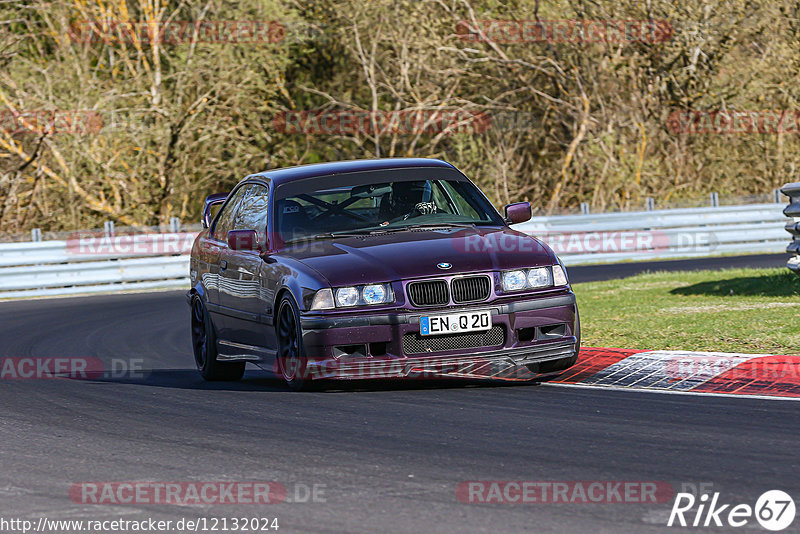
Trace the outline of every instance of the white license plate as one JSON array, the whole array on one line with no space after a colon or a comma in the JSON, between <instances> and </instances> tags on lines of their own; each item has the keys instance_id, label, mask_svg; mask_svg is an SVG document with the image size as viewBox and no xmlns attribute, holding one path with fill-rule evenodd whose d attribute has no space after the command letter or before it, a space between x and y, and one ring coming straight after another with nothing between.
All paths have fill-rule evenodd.
<instances>
[{"instance_id":1,"label":"white license plate","mask_svg":"<svg viewBox=\"0 0 800 534\"><path fill-rule=\"evenodd\" d=\"M420 319L420 335L432 335L450 333L460 333L465 332L489 330L492 325L491 312L487 310L482 311L474 311L445 315L423 316Z\"/></svg>"}]
</instances>

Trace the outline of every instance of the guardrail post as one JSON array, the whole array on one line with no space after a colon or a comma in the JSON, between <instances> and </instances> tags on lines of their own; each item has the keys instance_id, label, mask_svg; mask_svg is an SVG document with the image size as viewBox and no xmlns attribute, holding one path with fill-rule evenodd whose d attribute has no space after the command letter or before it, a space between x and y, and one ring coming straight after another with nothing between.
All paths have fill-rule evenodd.
<instances>
[{"instance_id":1,"label":"guardrail post","mask_svg":"<svg viewBox=\"0 0 800 534\"><path fill-rule=\"evenodd\" d=\"M783 198L783 192L782 194L781 189L774 189L773 193L774 195L774 202L777 203L781 204L784 202L782 196Z\"/></svg>"},{"instance_id":2,"label":"guardrail post","mask_svg":"<svg viewBox=\"0 0 800 534\"><path fill-rule=\"evenodd\" d=\"M655 210L655 205L654 198L650 197L646 197L646 209L647 211L651 211Z\"/></svg>"},{"instance_id":3,"label":"guardrail post","mask_svg":"<svg viewBox=\"0 0 800 534\"><path fill-rule=\"evenodd\" d=\"M795 220L785 224L785 230L791 234L792 240L786 248L786 252L795 254L787 261L787 267L800 276L800 222L796 222L800 216L800 182L786 184L781 188L780 192L790 198L788 203L782 214Z\"/></svg>"},{"instance_id":4,"label":"guardrail post","mask_svg":"<svg viewBox=\"0 0 800 534\"><path fill-rule=\"evenodd\" d=\"M106 221L104 224L105 233L107 237L113 237L114 235L114 222L112 221Z\"/></svg>"},{"instance_id":5,"label":"guardrail post","mask_svg":"<svg viewBox=\"0 0 800 534\"><path fill-rule=\"evenodd\" d=\"M42 240L42 236L41 231L39 228L35 228L31 230L31 238L32 242L41 242Z\"/></svg>"},{"instance_id":6,"label":"guardrail post","mask_svg":"<svg viewBox=\"0 0 800 534\"><path fill-rule=\"evenodd\" d=\"M717 192L712 192L710 195L710 206L713 207L719 207L719 196Z\"/></svg>"},{"instance_id":7,"label":"guardrail post","mask_svg":"<svg viewBox=\"0 0 800 534\"><path fill-rule=\"evenodd\" d=\"M583 214L589 214L590 212L589 204L585 202L582 202L580 205L582 215Z\"/></svg>"},{"instance_id":8,"label":"guardrail post","mask_svg":"<svg viewBox=\"0 0 800 534\"><path fill-rule=\"evenodd\" d=\"M176 217L172 217L171 219L170 217L170 229L172 233L178 233L180 230L181 223L180 219Z\"/></svg>"}]
</instances>

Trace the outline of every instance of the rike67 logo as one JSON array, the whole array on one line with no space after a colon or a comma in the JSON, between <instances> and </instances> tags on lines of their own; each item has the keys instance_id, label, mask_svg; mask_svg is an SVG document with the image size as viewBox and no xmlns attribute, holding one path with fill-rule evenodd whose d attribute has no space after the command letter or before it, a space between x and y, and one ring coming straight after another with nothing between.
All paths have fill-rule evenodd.
<instances>
[{"instance_id":1,"label":"rike67 logo","mask_svg":"<svg viewBox=\"0 0 800 534\"><path fill-rule=\"evenodd\" d=\"M757 500L754 507L748 504L737 504L723 503L720 499L720 493L716 492L711 495L704 493L697 497L690 493L677 493L670 515L667 526L694 527L730 527L739 528L750 524L754 518L762 528L771 531L781 531L789 527L793 523L796 513L795 503L790 495L780 490L771 490L762 494Z\"/></svg>"}]
</instances>

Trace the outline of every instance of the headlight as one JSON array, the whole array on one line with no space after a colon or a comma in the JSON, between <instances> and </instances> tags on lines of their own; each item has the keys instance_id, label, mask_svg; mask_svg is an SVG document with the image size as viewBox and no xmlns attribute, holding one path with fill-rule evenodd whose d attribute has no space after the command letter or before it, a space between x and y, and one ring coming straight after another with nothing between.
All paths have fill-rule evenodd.
<instances>
[{"instance_id":1,"label":"headlight","mask_svg":"<svg viewBox=\"0 0 800 534\"><path fill-rule=\"evenodd\" d=\"M528 286L531 288L537 288L548 287L552 285L551 270L545 267L541 267L528 270L527 278Z\"/></svg>"},{"instance_id":2,"label":"headlight","mask_svg":"<svg viewBox=\"0 0 800 534\"><path fill-rule=\"evenodd\" d=\"M517 291L525 288L526 282L526 275L524 271L520 270L510 271L503 273L503 289L506 291Z\"/></svg>"},{"instance_id":3,"label":"headlight","mask_svg":"<svg viewBox=\"0 0 800 534\"><path fill-rule=\"evenodd\" d=\"M359 292L357 288L353 287L344 287L336 290L336 305L342 307L354 306L358 304L359 298Z\"/></svg>"},{"instance_id":4,"label":"headlight","mask_svg":"<svg viewBox=\"0 0 800 534\"><path fill-rule=\"evenodd\" d=\"M394 302L394 295L390 284L371 284L363 286L355 286L338 288L333 290L327 288L318 291L315 295L312 301L311 310L318 310L331 309L335 307L349 307L367 305L374 305Z\"/></svg>"},{"instance_id":5,"label":"headlight","mask_svg":"<svg viewBox=\"0 0 800 534\"><path fill-rule=\"evenodd\" d=\"M551 267L539 267L522 270L518 270L506 271L502 273L502 280L503 290L507 292L511 292L529 289L538 289L552 287L567 286L568 282L565 271L561 265L555 265Z\"/></svg>"},{"instance_id":6,"label":"headlight","mask_svg":"<svg viewBox=\"0 0 800 534\"><path fill-rule=\"evenodd\" d=\"M376 284L368 285L363 288L362 295L365 304L370 305L383 303L386 301L387 291L385 285Z\"/></svg>"},{"instance_id":7,"label":"headlight","mask_svg":"<svg viewBox=\"0 0 800 534\"><path fill-rule=\"evenodd\" d=\"M555 286L564 286L568 284L568 280L565 271L561 265L554 265L553 268L553 281Z\"/></svg>"}]
</instances>

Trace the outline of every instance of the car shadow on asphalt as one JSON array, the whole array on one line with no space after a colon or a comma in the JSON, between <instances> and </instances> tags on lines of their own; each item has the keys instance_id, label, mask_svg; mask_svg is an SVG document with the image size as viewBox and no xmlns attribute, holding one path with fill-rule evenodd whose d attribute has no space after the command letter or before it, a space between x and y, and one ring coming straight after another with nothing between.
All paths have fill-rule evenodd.
<instances>
[{"instance_id":1,"label":"car shadow on asphalt","mask_svg":"<svg viewBox=\"0 0 800 534\"><path fill-rule=\"evenodd\" d=\"M195 369L155 369L126 373L120 376L104 376L81 381L99 384L120 384L177 389L219 391L262 392L275 392L292 393L283 380L268 372L256 369L246 371L245 376L238 382L208 382L203 380ZM454 378L427 378L425 379L378 379L340 380L320 380L311 383L307 391L318 393L334 393L367 392L444 389L487 388L531 386L540 382L507 381Z\"/></svg>"}]
</instances>

